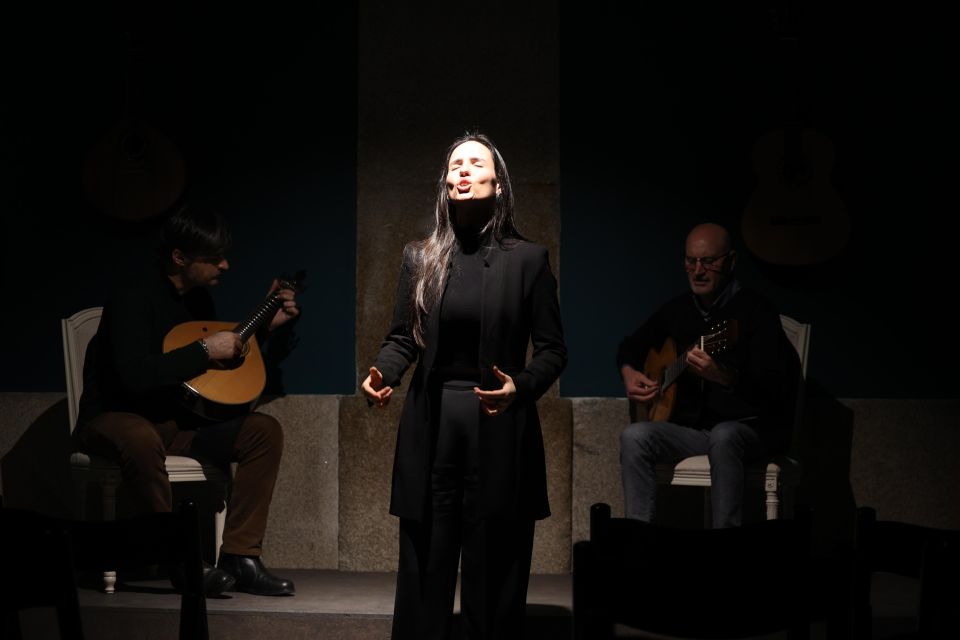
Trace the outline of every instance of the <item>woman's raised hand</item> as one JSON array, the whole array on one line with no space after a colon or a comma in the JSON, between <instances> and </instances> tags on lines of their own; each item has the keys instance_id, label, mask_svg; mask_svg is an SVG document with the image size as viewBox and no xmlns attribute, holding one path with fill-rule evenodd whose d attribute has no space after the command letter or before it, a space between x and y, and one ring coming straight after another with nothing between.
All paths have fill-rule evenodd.
<instances>
[{"instance_id":1,"label":"woman's raised hand","mask_svg":"<svg viewBox=\"0 0 960 640\"><path fill-rule=\"evenodd\" d=\"M376 367L371 367L369 374L363 382L361 386L362 390L369 400L381 408L387 405L394 389L389 386L384 386L382 375Z\"/></svg>"}]
</instances>

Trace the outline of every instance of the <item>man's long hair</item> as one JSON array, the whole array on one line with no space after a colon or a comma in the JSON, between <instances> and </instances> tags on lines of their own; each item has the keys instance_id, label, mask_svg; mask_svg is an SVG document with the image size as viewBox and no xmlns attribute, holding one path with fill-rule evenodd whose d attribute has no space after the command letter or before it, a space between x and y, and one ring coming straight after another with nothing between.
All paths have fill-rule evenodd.
<instances>
[{"instance_id":1,"label":"man's long hair","mask_svg":"<svg viewBox=\"0 0 960 640\"><path fill-rule=\"evenodd\" d=\"M412 333L415 341L421 348L425 347L426 326L429 313L436 307L443 293L452 254L458 242L451 223L451 209L456 206L448 198L446 179L448 174L450 157L455 149L465 142L476 141L489 149L492 155L499 192L496 196L494 214L482 230L481 236L489 231L498 245L509 239L523 239L514 222L514 201L509 174L505 161L491 139L482 133L468 133L453 141L445 153L444 162L437 185L434 213L436 226L430 236L416 243L416 256L413 292L411 301L413 322Z\"/></svg>"}]
</instances>

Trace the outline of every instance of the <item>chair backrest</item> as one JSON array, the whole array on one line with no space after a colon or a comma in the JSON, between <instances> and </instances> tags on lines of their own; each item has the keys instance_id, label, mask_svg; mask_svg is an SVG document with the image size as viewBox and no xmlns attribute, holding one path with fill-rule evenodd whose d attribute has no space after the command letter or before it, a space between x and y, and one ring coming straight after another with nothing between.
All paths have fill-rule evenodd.
<instances>
[{"instance_id":1,"label":"chair backrest","mask_svg":"<svg viewBox=\"0 0 960 640\"><path fill-rule=\"evenodd\" d=\"M807 366L811 324L801 323L791 317L781 314L780 317L783 329L787 337L796 350L800 359L801 369L804 378L806 378L807 372Z\"/></svg>"},{"instance_id":2,"label":"chair backrest","mask_svg":"<svg viewBox=\"0 0 960 640\"><path fill-rule=\"evenodd\" d=\"M802 323L788 316L780 314L781 325L786 336L797 352L800 363L801 375L797 381L792 422L792 432L788 450L791 456L797 456L801 448L801 430L803 417L810 336L811 325L807 323Z\"/></svg>"},{"instance_id":3,"label":"chair backrest","mask_svg":"<svg viewBox=\"0 0 960 640\"><path fill-rule=\"evenodd\" d=\"M72 433L76 425L79 403L83 388L83 367L87 346L97 331L102 313L102 307L91 307L80 311L61 321L64 353L64 359L70 429Z\"/></svg>"},{"instance_id":4,"label":"chair backrest","mask_svg":"<svg viewBox=\"0 0 960 640\"><path fill-rule=\"evenodd\" d=\"M577 542L574 547L574 625L576 638L609 637L613 623L620 623L649 632L673 636L711 638L758 636L789 629L802 631L814 616L809 595L808 564L811 522L808 510L799 510L793 520L771 520L728 529L687 529L611 517L609 505L598 503L591 508L591 540Z\"/></svg>"},{"instance_id":5,"label":"chair backrest","mask_svg":"<svg viewBox=\"0 0 960 640\"><path fill-rule=\"evenodd\" d=\"M857 638L872 638L871 576L876 572L890 573L920 579L920 597L916 620L916 631L922 637L950 637L960 626L960 612L956 609L960 598L960 590L955 579L960 570L960 530L940 529L896 521L877 521L875 509L861 506L857 511L856 542L856 563L854 601L854 631Z\"/></svg>"}]
</instances>

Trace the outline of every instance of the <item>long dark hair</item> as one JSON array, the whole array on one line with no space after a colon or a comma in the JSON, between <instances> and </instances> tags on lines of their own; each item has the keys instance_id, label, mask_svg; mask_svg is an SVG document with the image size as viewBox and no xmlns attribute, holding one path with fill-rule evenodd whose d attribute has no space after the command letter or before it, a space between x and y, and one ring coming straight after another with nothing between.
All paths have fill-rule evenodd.
<instances>
[{"instance_id":1,"label":"long dark hair","mask_svg":"<svg viewBox=\"0 0 960 640\"><path fill-rule=\"evenodd\" d=\"M453 141L445 153L444 162L437 185L435 205L435 227L430 236L416 243L417 255L412 297L410 302L413 307L413 337L421 348L425 347L425 341L427 317L442 295L451 255L458 242L451 223L451 203L448 198L446 181L450 158L455 149L466 142L473 141L480 143L491 151L499 191L496 195L494 213L480 233L485 234L489 231L499 245L510 239L523 239L516 226L514 219L514 199L508 170L504 159L491 139L482 133L468 133Z\"/></svg>"}]
</instances>

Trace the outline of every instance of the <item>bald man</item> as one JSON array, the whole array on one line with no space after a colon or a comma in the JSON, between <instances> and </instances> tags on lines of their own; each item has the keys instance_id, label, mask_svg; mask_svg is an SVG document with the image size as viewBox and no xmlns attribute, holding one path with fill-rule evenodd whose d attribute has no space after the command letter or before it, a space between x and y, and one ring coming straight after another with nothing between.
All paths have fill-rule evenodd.
<instances>
[{"instance_id":1,"label":"bald man","mask_svg":"<svg viewBox=\"0 0 960 640\"><path fill-rule=\"evenodd\" d=\"M658 353L669 339L676 345L678 358L687 368L676 380L676 397L668 418L655 421L640 418L621 433L621 466L626 517L648 521L654 520L656 495L656 463L674 463L692 455L710 456L712 524L717 528L740 526L745 464L761 456L784 451L789 444L796 390L800 372L799 358L783 331L778 312L763 296L741 285L733 276L737 258L727 229L713 223L695 226L687 235L683 260L690 291L665 303L635 332L621 342L616 358L627 396L645 417L652 405L661 401L659 381L651 370L644 374L644 364L651 349ZM724 351L713 350L701 341L725 321L736 328L735 341Z\"/></svg>"}]
</instances>

